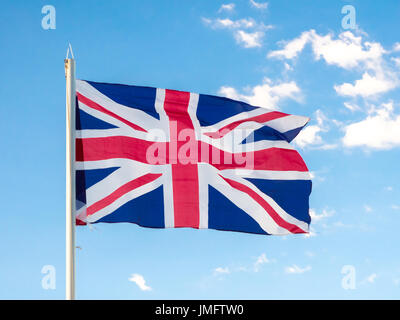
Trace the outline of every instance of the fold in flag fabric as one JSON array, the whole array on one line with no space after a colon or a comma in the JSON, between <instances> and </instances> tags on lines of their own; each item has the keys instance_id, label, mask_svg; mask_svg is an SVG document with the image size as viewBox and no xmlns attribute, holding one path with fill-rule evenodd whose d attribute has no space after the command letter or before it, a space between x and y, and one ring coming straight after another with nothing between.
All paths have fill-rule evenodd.
<instances>
[{"instance_id":1,"label":"fold in flag fabric","mask_svg":"<svg viewBox=\"0 0 400 320\"><path fill-rule=\"evenodd\" d=\"M103 222L108 223L127 222L150 228L176 228L185 227L224 230L271 235L282 235L294 233L307 233L311 220L309 214L309 199L312 185L308 168L299 154L290 143L307 123L309 118L265 109L227 98L174 90L76 80L76 159L75 163L76 189L76 224L80 225Z\"/></svg>"}]
</instances>

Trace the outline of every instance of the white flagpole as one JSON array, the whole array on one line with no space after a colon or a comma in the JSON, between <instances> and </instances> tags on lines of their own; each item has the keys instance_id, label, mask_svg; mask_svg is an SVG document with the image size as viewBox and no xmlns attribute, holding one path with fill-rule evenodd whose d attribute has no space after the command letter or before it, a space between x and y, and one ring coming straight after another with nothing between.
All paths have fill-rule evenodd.
<instances>
[{"instance_id":1,"label":"white flagpole","mask_svg":"<svg viewBox=\"0 0 400 320\"><path fill-rule=\"evenodd\" d=\"M75 170L74 166L75 152L75 72L75 60L68 58L68 52L67 57L64 61L65 66L66 88L66 300L75 300Z\"/></svg>"}]
</instances>

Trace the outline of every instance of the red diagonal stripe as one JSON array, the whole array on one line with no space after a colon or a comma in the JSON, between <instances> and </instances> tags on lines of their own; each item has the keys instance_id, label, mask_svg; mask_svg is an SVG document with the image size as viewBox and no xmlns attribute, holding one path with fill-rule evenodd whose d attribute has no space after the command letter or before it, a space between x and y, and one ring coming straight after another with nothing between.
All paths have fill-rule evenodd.
<instances>
[{"instance_id":1,"label":"red diagonal stripe","mask_svg":"<svg viewBox=\"0 0 400 320\"><path fill-rule=\"evenodd\" d=\"M247 194L264 208L267 214L269 214L274 221L281 227L286 229L292 233L308 233L303 230L296 225L290 223L284 220L268 203L268 202L257 193L253 190L245 185L233 180L224 177L220 175L224 180L234 188Z\"/></svg>"},{"instance_id":2,"label":"red diagonal stripe","mask_svg":"<svg viewBox=\"0 0 400 320\"><path fill-rule=\"evenodd\" d=\"M75 223L77 226L82 225L87 225L87 223L77 218L75 219Z\"/></svg>"},{"instance_id":3,"label":"red diagonal stripe","mask_svg":"<svg viewBox=\"0 0 400 320\"><path fill-rule=\"evenodd\" d=\"M140 131L147 132L146 130L139 126L121 117L105 108L88 98L84 96L78 92L76 92L76 93L78 100L89 107L104 113L117 119L131 127L136 130Z\"/></svg>"},{"instance_id":4,"label":"red diagonal stripe","mask_svg":"<svg viewBox=\"0 0 400 320\"><path fill-rule=\"evenodd\" d=\"M91 215L106 207L125 194L137 188L149 183L153 181L163 174L153 174L149 173L133 180L125 184L117 189L109 195L101 200L93 204L87 208L87 216Z\"/></svg>"},{"instance_id":5,"label":"red diagonal stripe","mask_svg":"<svg viewBox=\"0 0 400 320\"><path fill-rule=\"evenodd\" d=\"M252 121L260 123L264 123L265 122L283 117L287 116L289 115L281 112L273 111L267 113L252 117L246 119L238 120L227 125L226 125L215 132L203 133L206 135L212 138L221 138L242 123Z\"/></svg>"}]
</instances>

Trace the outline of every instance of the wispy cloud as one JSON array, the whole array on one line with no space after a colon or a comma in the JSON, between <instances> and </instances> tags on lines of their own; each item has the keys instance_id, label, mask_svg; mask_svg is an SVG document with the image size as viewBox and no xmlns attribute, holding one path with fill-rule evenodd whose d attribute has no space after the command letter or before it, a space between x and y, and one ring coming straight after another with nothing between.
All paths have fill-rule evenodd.
<instances>
[{"instance_id":1,"label":"wispy cloud","mask_svg":"<svg viewBox=\"0 0 400 320\"><path fill-rule=\"evenodd\" d=\"M267 258L265 253L262 253L256 260L253 266L254 272L258 272L261 268L262 265L272 262L268 259Z\"/></svg>"},{"instance_id":2,"label":"wispy cloud","mask_svg":"<svg viewBox=\"0 0 400 320\"><path fill-rule=\"evenodd\" d=\"M335 119L329 118L323 113L321 109L317 109L314 114L311 118L310 122L298 135L293 141L297 146L303 149L324 150L330 150L335 149L341 144L337 141L328 142L322 137L330 131L332 127L342 127L342 123L341 123Z\"/></svg>"},{"instance_id":3,"label":"wispy cloud","mask_svg":"<svg viewBox=\"0 0 400 320\"><path fill-rule=\"evenodd\" d=\"M238 30L235 34L235 38L238 44L240 44L244 46L242 47L248 48L261 47L262 43L262 39L264 35L264 33L260 31L252 32L247 32L242 30Z\"/></svg>"},{"instance_id":4,"label":"wispy cloud","mask_svg":"<svg viewBox=\"0 0 400 320\"><path fill-rule=\"evenodd\" d=\"M315 256L315 253L311 251L306 251L305 254L307 257L312 258Z\"/></svg>"},{"instance_id":5,"label":"wispy cloud","mask_svg":"<svg viewBox=\"0 0 400 320\"><path fill-rule=\"evenodd\" d=\"M213 29L225 29L230 31L236 41L236 43L245 48L252 48L261 47L263 43L263 39L267 30L268 30L274 27L270 25L266 25L262 22L258 22L252 18L242 18L236 20L224 17L225 18L216 18L214 19L210 18L202 17L202 20L205 25ZM218 10L221 11L222 7ZM226 9L222 10L226 12Z\"/></svg>"},{"instance_id":6,"label":"wispy cloud","mask_svg":"<svg viewBox=\"0 0 400 320\"><path fill-rule=\"evenodd\" d=\"M218 11L219 12L232 12L234 10L235 6L235 4L233 3L229 3L227 4L222 4Z\"/></svg>"},{"instance_id":7,"label":"wispy cloud","mask_svg":"<svg viewBox=\"0 0 400 320\"><path fill-rule=\"evenodd\" d=\"M309 232L303 235L304 238L311 238L317 236L317 233L315 229L312 225L310 225Z\"/></svg>"},{"instance_id":8,"label":"wispy cloud","mask_svg":"<svg viewBox=\"0 0 400 320\"><path fill-rule=\"evenodd\" d=\"M364 207L365 212L369 213L373 211L372 207L368 205L364 205L363 207Z\"/></svg>"},{"instance_id":9,"label":"wispy cloud","mask_svg":"<svg viewBox=\"0 0 400 320\"><path fill-rule=\"evenodd\" d=\"M313 223L317 223L326 218L333 216L335 212L336 211L332 210L323 209L321 213L317 213L315 209L310 209L309 213L311 217Z\"/></svg>"},{"instance_id":10,"label":"wispy cloud","mask_svg":"<svg viewBox=\"0 0 400 320\"><path fill-rule=\"evenodd\" d=\"M216 275L227 274L231 273L230 269L227 267L217 267L216 269L215 267L213 274Z\"/></svg>"},{"instance_id":11,"label":"wispy cloud","mask_svg":"<svg viewBox=\"0 0 400 320\"><path fill-rule=\"evenodd\" d=\"M400 42L396 42L393 46L393 47L392 51L397 52L399 52L400 50Z\"/></svg>"},{"instance_id":12,"label":"wispy cloud","mask_svg":"<svg viewBox=\"0 0 400 320\"><path fill-rule=\"evenodd\" d=\"M253 0L250 0L250 3L252 7L259 9L267 9L268 7L268 3L266 2L257 2Z\"/></svg>"},{"instance_id":13,"label":"wispy cloud","mask_svg":"<svg viewBox=\"0 0 400 320\"><path fill-rule=\"evenodd\" d=\"M364 285L367 284L372 284L376 281L377 275L376 273L372 273L363 280L360 283Z\"/></svg>"},{"instance_id":14,"label":"wispy cloud","mask_svg":"<svg viewBox=\"0 0 400 320\"><path fill-rule=\"evenodd\" d=\"M314 118L317 124L308 125L304 128L294 140L294 143L301 148L309 147L320 148L326 148L327 144L325 144L320 134L324 132L328 131L329 127L327 125L327 118L319 108L315 113Z\"/></svg>"},{"instance_id":15,"label":"wispy cloud","mask_svg":"<svg viewBox=\"0 0 400 320\"><path fill-rule=\"evenodd\" d=\"M361 109L361 107L354 103L350 102L344 102L344 104L345 108L351 111L351 112L360 111Z\"/></svg>"},{"instance_id":16,"label":"wispy cloud","mask_svg":"<svg viewBox=\"0 0 400 320\"><path fill-rule=\"evenodd\" d=\"M151 291L152 289L150 286L146 285L146 282L143 276L139 274L132 274L130 278L128 280L135 283L140 289L140 290L145 291Z\"/></svg>"},{"instance_id":17,"label":"wispy cloud","mask_svg":"<svg viewBox=\"0 0 400 320\"><path fill-rule=\"evenodd\" d=\"M256 26L256 24L255 20L251 18L245 19L231 20L233 19L225 18L221 19L221 18L212 19L206 18L203 17L202 19L205 24L215 29L221 28L222 29L235 29L242 28L246 29L251 28Z\"/></svg>"},{"instance_id":18,"label":"wispy cloud","mask_svg":"<svg viewBox=\"0 0 400 320\"><path fill-rule=\"evenodd\" d=\"M310 228L309 233L304 235L305 238L308 238L315 237L317 234L315 227L316 226L323 226L321 227L326 228L328 227L326 223L321 223L327 218L331 217L335 214L334 210L323 209L321 212L317 212L315 209L311 208L309 212L311 219L311 224Z\"/></svg>"},{"instance_id":19,"label":"wispy cloud","mask_svg":"<svg viewBox=\"0 0 400 320\"><path fill-rule=\"evenodd\" d=\"M260 255L256 257L253 263L250 263L230 266L220 267L215 268L213 271L213 276L218 276L236 273L239 272L252 272L256 273L260 271L261 270L263 265L271 263L276 263L277 261L276 259L272 258L273 259L267 258L267 257L265 253L261 253Z\"/></svg>"},{"instance_id":20,"label":"wispy cloud","mask_svg":"<svg viewBox=\"0 0 400 320\"><path fill-rule=\"evenodd\" d=\"M313 268L311 266L307 266L303 268L300 267L294 264L293 266L286 267L285 269L285 273L290 274L301 274L309 271Z\"/></svg>"}]
</instances>

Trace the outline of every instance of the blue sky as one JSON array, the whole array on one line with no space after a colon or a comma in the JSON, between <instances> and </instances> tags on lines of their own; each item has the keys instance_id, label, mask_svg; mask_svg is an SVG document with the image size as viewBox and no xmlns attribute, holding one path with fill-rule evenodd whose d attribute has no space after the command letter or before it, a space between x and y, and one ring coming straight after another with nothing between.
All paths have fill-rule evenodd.
<instances>
[{"instance_id":1,"label":"blue sky","mask_svg":"<svg viewBox=\"0 0 400 320\"><path fill-rule=\"evenodd\" d=\"M169 88L227 96L290 113L309 116L313 119L295 142L314 177L310 205L313 219L311 236L270 237L210 230L152 230L128 224L97 224L93 230L82 226L77 231L77 297L81 299L338 299L400 298L400 258L398 226L400 222L400 192L398 163L400 158L400 41L398 34L400 10L399 1L297 1L193 1L5 1L0 12L1 70L0 102L1 162L3 168L0 182L2 222L0 226L0 299L64 299L65 211L65 86L63 61L68 42L72 43L77 64L77 77L83 79ZM42 267L50 264L56 269L56 289L42 289ZM42 29L43 5L53 5L56 11L56 29ZM341 7L351 4L355 8L356 24L354 29L343 29ZM355 276L353 290L342 287L344 266L352 266Z\"/></svg>"}]
</instances>

